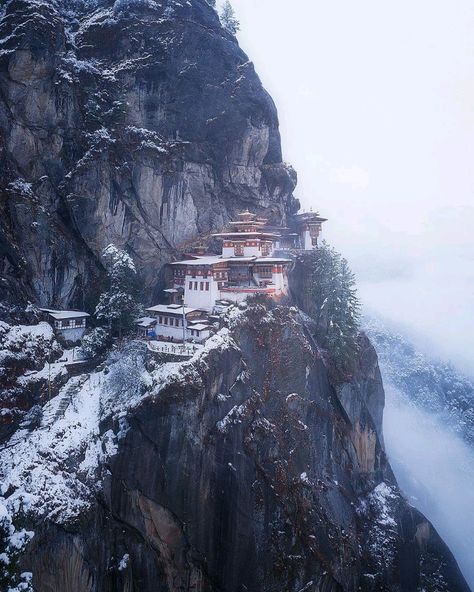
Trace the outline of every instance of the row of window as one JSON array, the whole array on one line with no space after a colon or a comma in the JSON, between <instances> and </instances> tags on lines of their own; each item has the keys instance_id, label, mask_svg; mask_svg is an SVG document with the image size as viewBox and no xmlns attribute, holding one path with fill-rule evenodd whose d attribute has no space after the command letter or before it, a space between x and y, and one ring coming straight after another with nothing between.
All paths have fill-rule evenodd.
<instances>
[{"instance_id":1,"label":"row of window","mask_svg":"<svg viewBox=\"0 0 474 592\"><path fill-rule=\"evenodd\" d=\"M178 318L169 317L163 316L165 317L159 316L159 324L164 325L174 326L177 327L182 326L182 320Z\"/></svg>"},{"instance_id":2,"label":"row of window","mask_svg":"<svg viewBox=\"0 0 474 592\"><path fill-rule=\"evenodd\" d=\"M189 281L189 285L188 286L189 290L192 290L209 291L209 282L205 282Z\"/></svg>"},{"instance_id":3,"label":"row of window","mask_svg":"<svg viewBox=\"0 0 474 592\"><path fill-rule=\"evenodd\" d=\"M197 330L191 329L189 330L191 335L192 336L199 336L199 331Z\"/></svg>"},{"instance_id":4,"label":"row of window","mask_svg":"<svg viewBox=\"0 0 474 592\"><path fill-rule=\"evenodd\" d=\"M84 319L71 319L67 320L60 320L55 321L55 327L59 329L70 328L82 328L86 326L86 320Z\"/></svg>"}]
</instances>

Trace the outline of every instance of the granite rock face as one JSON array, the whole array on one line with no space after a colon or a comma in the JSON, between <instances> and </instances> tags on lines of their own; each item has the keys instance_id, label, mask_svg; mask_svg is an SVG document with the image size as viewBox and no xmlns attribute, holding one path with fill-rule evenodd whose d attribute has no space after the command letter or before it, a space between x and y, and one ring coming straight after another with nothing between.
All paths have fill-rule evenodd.
<instances>
[{"instance_id":1,"label":"granite rock face","mask_svg":"<svg viewBox=\"0 0 474 592\"><path fill-rule=\"evenodd\" d=\"M0 12L0 289L5 297L30 299L42 304L81 305L93 298L102 273L99 253L111 242L130 251L143 275L145 289L151 294L156 285L160 266L173 258L199 236L221 228L237 211L247 207L280 223L297 207L292 194L297 178L292 168L282 162L276 108L261 84L248 57L241 51L234 37L224 31L215 12L205 0L108 0L7 0Z\"/></svg>"},{"instance_id":2,"label":"granite rock face","mask_svg":"<svg viewBox=\"0 0 474 592\"><path fill-rule=\"evenodd\" d=\"M288 591L435 591L469 592L452 556L429 522L408 504L398 490L377 431L378 407L383 399L383 389L374 368L373 352L361 349L360 375L349 385L358 413L348 411L320 356L309 341L299 319L284 306L271 310L254 304L232 322L226 346L209 352L190 364L155 395L152 388L126 416L128 428L115 454L107 463L107 475L89 510L67 526L40 520L23 561L23 568L32 571L35 590L46 592L66 589L71 592L154 591ZM100 430L118 429L105 419ZM153 360L147 362L153 376Z\"/></svg>"}]
</instances>

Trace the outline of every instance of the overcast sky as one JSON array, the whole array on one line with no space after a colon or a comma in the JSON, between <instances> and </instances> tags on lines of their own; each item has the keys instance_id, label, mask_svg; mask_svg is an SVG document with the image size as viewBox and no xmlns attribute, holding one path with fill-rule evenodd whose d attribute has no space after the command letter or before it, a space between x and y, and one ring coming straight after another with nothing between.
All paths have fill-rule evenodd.
<instances>
[{"instance_id":1,"label":"overcast sky","mask_svg":"<svg viewBox=\"0 0 474 592\"><path fill-rule=\"evenodd\" d=\"M284 156L298 171L299 182L296 194L306 208L312 206L330 219L325 228L325 237L349 259L358 279L360 292L366 305L432 340L435 350L469 369L474 355L474 165L474 4L467 0L400 0L391 3L378 0L232 0L243 30L237 36L279 109Z\"/></svg>"}]
</instances>

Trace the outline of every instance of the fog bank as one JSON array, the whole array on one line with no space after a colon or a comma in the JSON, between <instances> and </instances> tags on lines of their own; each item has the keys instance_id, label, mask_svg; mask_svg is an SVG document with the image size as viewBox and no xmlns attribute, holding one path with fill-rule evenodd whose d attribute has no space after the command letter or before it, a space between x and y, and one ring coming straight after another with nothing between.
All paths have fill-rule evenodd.
<instances>
[{"instance_id":1,"label":"fog bank","mask_svg":"<svg viewBox=\"0 0 474 592\"><path fill-rule=\"evenodd\" d=\"M462 571L470 587L474 590L474 452L460 438L449 431L442 418L433 416L414 406L395 389L390 384L386 384L386 406L384 416L384 433L386 447L391 464L401 488L408 497L411 504L421 511L434 525L455 556Z\"/></svg>"}]
</instances>

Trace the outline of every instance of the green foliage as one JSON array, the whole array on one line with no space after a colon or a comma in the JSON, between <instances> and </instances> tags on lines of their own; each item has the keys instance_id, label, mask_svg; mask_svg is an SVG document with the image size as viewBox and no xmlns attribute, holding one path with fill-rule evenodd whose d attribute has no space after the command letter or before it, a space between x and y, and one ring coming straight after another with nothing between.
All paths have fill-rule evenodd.
<instances>
[{"instance_id":1,"label":"green foliage","mask_svg":"<svg viewBox=\"0 0 474 592\"><path fill-rule=\"evenodd\" d=\"M316 322L317 328L317 337L322 346L329 351L339 369L343 371L350 371L358 348L357 336L359 332L360 304L357 294L354 276L351 271L346 260L324 241L318 249L302 255L306 276L307 287L311 303L311 312Z\"/></svg>"}]
</instances>

